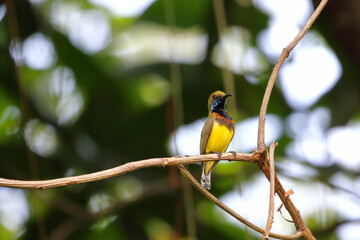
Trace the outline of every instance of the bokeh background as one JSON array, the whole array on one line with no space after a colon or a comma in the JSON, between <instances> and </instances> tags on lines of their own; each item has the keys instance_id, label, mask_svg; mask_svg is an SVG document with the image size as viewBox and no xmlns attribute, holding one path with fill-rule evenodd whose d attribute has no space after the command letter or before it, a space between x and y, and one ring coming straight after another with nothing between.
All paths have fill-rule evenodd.
<instances>
[{"instance_id":1,"label":"bokeh background","mask_svg":"<svg viewBox=\"0 0 360 240\"><path fill-rule=\"evenodd\" d=\"M200 132L207 114L207 98L215 89L234 94L228 103L228 111L236 122L236 134L229 149L240 152L252 152L256 147L258 115L265 87L273 66L282 50L296 35L318 4L319 0L196 0L71 0L12 0L0 2L0 177L15 179L51 179L99 171L137 160L156 157L199 153ZM266 143L276 140L280 143L276 151L276 171L285 188L295 192L291 197L317 239L354 240L360 237L360 83L359 79L360 63L360 2L351 0L331 0L311 29L282 67L270 100L266 124ZM221 211L183 180L175 167L145 169L103 181L39 191L0 188L0 240L23 239L58 240L65 239L259 239L260 235L245 227ZM256 166L248 163L223 163L218 165L213 175L212 193L249 220L260 226L265 227L268 204L269 184ZM272 231L283 234L295 233L294 227L276 212ZM200 165L187 166L197 179L200 175ZM283 209L284 218L290 219L288 213ZM276 198L275 209L281 205Z\"/></svg>"}]
</instances>

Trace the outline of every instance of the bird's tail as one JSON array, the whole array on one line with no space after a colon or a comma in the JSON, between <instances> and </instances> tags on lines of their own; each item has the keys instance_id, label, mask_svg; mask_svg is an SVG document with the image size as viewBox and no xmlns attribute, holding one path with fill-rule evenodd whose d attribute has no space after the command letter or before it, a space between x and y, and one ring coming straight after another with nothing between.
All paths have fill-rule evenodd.
<instances>
[{"instance_id":1,"label":"bird's tail","mask_svg":"<svg viewBox=\"0 0 360 240\"><path fill-rule=\"evenodd\" d=\"M201 181L200 181L202 186L208 190L212 189L211 188L211 174L213 170L219 161L209 161L211 162L202 163L202 170Z\"/></svg>"},{"instance_id":2,"label":"bird's tail","mask_svg":"<svg viewBox=\"0 0 360 240\"><path fill-rule=\"evenodd\" d=\"M201 185L208 190L212 189L211 188L211 171L207 171L209 172L206 174L205 173L205 165L202 169L201 181Z\"/></svg>"}]
</instances>

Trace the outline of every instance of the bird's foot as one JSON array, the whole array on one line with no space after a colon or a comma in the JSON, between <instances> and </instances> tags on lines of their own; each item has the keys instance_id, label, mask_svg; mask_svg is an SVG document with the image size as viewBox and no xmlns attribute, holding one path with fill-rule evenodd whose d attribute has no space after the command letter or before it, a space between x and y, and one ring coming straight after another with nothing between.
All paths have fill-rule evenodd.
<instances>
[{"instance_id":1,"label":"bird's foot","mask_svg":"<svg viewBox=\"0 0 360 240\"><path fill-rule=\"evenodd\" d=\"M234 160L236 160L237 156L236 152L234 151L229 151L229 153L232 153L234 157ZM231 162L231 160L227 160L230 162Z\"/></svg>"},{"instance_id":2,"label":"bird's foot","mask_svg":"<svg viewBox=\"0 0 360 240\"><path fill-rule=\"evenodd\" d=\"M214 151L210 152L213 153L214 153L218 155L220 161L221 159L222 153Z\"/></svg>"}]
</instances>

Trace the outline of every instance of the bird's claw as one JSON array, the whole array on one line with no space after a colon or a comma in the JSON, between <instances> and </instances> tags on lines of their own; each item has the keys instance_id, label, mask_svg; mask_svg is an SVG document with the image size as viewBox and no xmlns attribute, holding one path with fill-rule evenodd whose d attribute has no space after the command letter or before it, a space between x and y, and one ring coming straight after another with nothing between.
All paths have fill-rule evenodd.
<instances>
[{"instance_id":1,"label":"bird's claw","mask_svg":"<svg viewBox=\"0 0 360 240\"><path fill-rule=\"evenodd\" d=\"M234 160L236 160L237 156L236 152L234 151L229 151L229 153L232 153L234 157ZM231 162L231 160L227 160L230 162Z\"/></svg>"},{"instance_id":2,"label":"bird's claw","mask_svg":"<svg viewBox=\"0 0 360 240\"><path fill-rule=\"evenodd\" d=\"M214 153L218 155L220 161L221 159L222 153L214 151L210 152L213 153Z\"/></svg>"}]
</instances>

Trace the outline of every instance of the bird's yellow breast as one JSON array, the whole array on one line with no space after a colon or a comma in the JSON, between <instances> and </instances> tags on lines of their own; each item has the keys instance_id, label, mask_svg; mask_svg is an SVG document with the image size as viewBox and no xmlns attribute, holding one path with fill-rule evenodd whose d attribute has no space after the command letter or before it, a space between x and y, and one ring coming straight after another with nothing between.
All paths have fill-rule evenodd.
<instances>
[{"instance_id":1,"label":"bird's yellow breast","mask_svg":"<svg viewBox=\"0 0 360 240\"><path fill-rule=\"evenodd\" d=\"M225 152L232 139L234 132L233 130L228 128L229 127L224 124L220 124L216 121L214 121L211 133L207 142L205 150L205 153L216 152L221 152L221 153Z\"/></svg>"}]
</instances>

